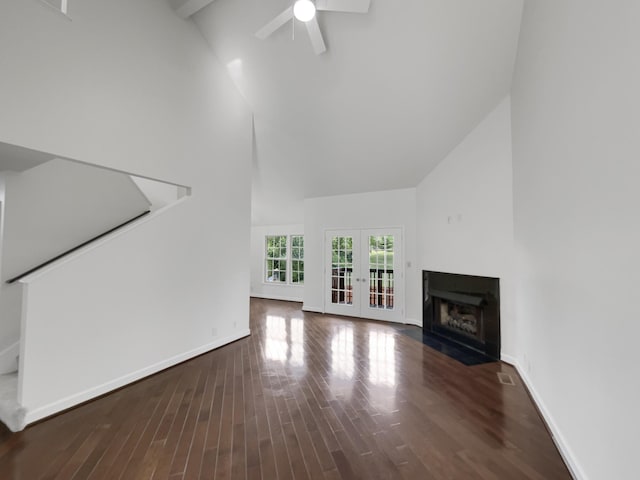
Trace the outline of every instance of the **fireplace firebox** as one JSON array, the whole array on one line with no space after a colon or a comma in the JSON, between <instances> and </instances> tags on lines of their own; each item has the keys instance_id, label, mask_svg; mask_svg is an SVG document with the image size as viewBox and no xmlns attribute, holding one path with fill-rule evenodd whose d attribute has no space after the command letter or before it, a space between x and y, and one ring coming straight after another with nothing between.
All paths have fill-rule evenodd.
<instances>
[{"instance_id":1,"label":"fireplace firebox","mask_svg":"<svg viewBox=\"0 0 640 480\"><path fill-rule=\"evenodd\" d=\"M499 278L495 278L427 271L423 271L423 329L425 334L431 334L443 337L482 353L492 358L499 359L500 351Z\"/></svg>"}]
</instances>

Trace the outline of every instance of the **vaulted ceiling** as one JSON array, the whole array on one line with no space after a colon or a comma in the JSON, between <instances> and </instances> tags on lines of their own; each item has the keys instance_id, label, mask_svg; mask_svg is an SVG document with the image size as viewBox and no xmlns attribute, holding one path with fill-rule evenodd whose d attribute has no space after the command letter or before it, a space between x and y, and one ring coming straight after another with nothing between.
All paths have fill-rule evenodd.
<instances>
[{"instance_id":1,"label":"vaulted ceiling","mask_svg":"<svg viewBox=\"0 0 640 480\"><path fill-rule=\"evenodd\" d=\"M522 0L372 0L368 14L318 12L318 18L328 52L315 56L304 23L287 24L264 41L254 37L255 32L291 4L291 0L215 0L192 17L254 111L253 224L302 222L302 198L416 186L509 92L519 33ZM207 0L189 0L185 3L207 4Z\"/></svg>"}]
</instances>

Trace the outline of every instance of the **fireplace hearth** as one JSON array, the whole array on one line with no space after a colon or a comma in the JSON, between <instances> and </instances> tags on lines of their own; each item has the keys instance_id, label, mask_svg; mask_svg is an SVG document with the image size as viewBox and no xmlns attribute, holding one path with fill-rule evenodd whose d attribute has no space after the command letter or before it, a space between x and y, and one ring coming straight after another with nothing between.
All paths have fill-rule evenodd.
<instances>
[{"instance_id":1,"label":"fireplace hearth","mask_svg":"<svg viewBox=\"0 0 640 480\"><path fill-rule=\"evenodd\" d=\"M499 279L495 278L427 271L423 271L423 330L425 334L431 334L446 338L498 360L500 353Z\"/></svg>"}]
</instances>

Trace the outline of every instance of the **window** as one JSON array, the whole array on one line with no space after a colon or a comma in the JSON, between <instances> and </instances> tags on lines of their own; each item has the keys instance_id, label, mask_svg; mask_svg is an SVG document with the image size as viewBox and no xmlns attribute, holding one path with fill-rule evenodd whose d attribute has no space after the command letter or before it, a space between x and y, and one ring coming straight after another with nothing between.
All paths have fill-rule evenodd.
<instances>
[{"instance_id":1,"label":"window","mask_svg":"<svg viewBox=\"0 0 640 480\"><path fill-rule=\"evenodd\" d=\"M266 236L266 281L271 282L286 283L287 279L287 236Z\"/></svg>"},{"instance_id":2,"label":"window","mask_svg":"<svg viewBox=\"0 0 640 480\"><path fill-rule=\"evenodd\" d=\"M291 269L292 274L291 279L292 284L304 284L304 237L300 235L291 236L291 250L292 254Z\"/></svg>"},{"instance_id":3,"label":"window","mask_svg":"<svg viewBox=\"0 0 640 480\"><path fill-rule=\"evenodd\" d=\"M274 235L272 236L266 236L265 267L265 281L272 283L287 283L299 285L304 284L304 237L301 235L293 235L289 237L285 235ZM291 272L289 276L287 272Z\"/></svg>"}]
</instances>

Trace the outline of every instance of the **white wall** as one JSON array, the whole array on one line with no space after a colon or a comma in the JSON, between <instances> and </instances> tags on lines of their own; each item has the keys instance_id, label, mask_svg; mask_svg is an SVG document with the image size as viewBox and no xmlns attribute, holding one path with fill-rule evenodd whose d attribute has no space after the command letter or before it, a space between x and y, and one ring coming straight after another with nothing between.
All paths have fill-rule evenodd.
<instances>
[{"instance_id":1,"label":"white wall","mask_svg":"<svg viewBox=\"0 0 640 480\"><path fill-rule=\"evenodd\" d=\"M55 157L45 153L27 149L21 147L0 142L0 174L4 171L20 172L54 159Z\"/></svg>"},{"instance_id":2,"label":"white wall","mask_svg":"<svg viewBox=\"0 0 640 480\"><path fill-rule=\"evenodd\" d=\"M16 285L8 285L0 280L0 373L5 373L15 369L15 355L12 346L14 346L20 335L20 315L22 295L20 287ZM0 252L2 252L4 236L5 203L5 193L6 179L13 173L9 172L0 172ZM0 255L0 273L2 270L2 255Z\"/></svg>"},{"instance_id":3,"label":"white wall","mask_svg":"<svg viewBox=\"0 0 640 480\"><path fill-rule=\"evenodd\" d=\"M5 229L2 250L2 280L6 281L48 260L149 210L149 203L127 174L60 159L55 159L20 173L6 175Z\"/></svg>"},{"instance_id":4,"label":"white wall","mask_svg":"<svg viewBox=\"0 0 640 480\"><path fill-rule=\"evenodd\" d=\"M638 1L552 0L526 0L512 95L515 237L518 260L517 295L520 364L578 478L601 479L636 478L640 393L637 356L640 326L637 310L640 232L638 209L640 202L640 139L639 130L640 94L640 59L638 55L640 6Z\"/></svg>"},{"instance_id":5,"label":"white wall","mask_svg":"<svg viewBox=\"0 0 640 480\"><path fill-rule=\"evenodd\" d=\"M4 2L0 7L0 55L3 59L3 73L0 77L0 141L191 187L194 194L123 235L28 282L21 371L22 395L31 421L204 350L247 334L249 317L250 162L251 156L250 113L194 25L177 17L166 2L113 0L108 2L71 2L72 23L38 2Z\"/></svg>"},{"instance_id":6,"label":"white wall","mask_svg":"<svg viewBox=\"0 0 640 480\"><path fill-rule=\"evenodd\" d=\"M14 284L8 285L6 281L125 222L149 209L149 203L126 174L60 159L54 159L19 173L5 172L5 193L4 224L1 254L2 260L0 292L0 350L19 340L22 297L20 286ZM19 149L15 149L15 157L26 158L28 153L20 155Z\"/></svg>"},{"instance_id":7,"label":"white wall","mask_svg":"<svg viewBox=\"0 0 640 480\"><path fill-rule=\"evenodd\" d=\"M7 173L0 171L0 252L2 252L4 234L5 202L5 185ZM0 273L2 270L2 256L0 253Z\"/></svg>"},{"instance_id":8,"label":"white wall","mask_svg":"<svg viewBox=\"0 0 640 480\"><path fill-rule=\"evenodd\" d=\"M304 224L289 225L253 226L251 229L251 295L256 297L301 302L303 301L304 286L287 284L277 284L265 282L265 237L268 235L299 235L304 234Z\"/></svg>"},{"instance_id":9,"label":"white wall","mask_svg":"<svg viewBox=\"0 0 640 480\"><path fill-rule=\"evenodd\" d=\"M416 257L416 189L406 189L305 199L305 272L304 309L314 311L324 311L324 247L325 231L333 229L356 229L394 227L403 227L403 239L404 245L403 254L405 265L405 323L421 324L420 302L421 286L415 263Z\"/></svg>"},{"instance_id":10,"label":"white wall","mask_svg":"<svg viewBox=\"0 0 640 480\"><path fill-rule=\"evenodd\" d=\"M150 211L156 211L173 203L179 198L179 187L172 184L134 176L130 176L131 180L135 183L151 204Z\"/></svg>"},{"instance_id":11,"label":"white wall","mask_svg":"<svg viewBox=\"0 0 640 480\"><path fill-rule=\"evenodd\" d=\"M4 233L6 197L6 186L10 181L11 177L17 174L11 171L5 171L0 174L0 292L0 372L5 373L15 370L15 360L14 347L20 336L20 318L22 302L22 290L20 286L15 284L11 285L7 284L2 278L3 264L4 259L2 253L4 250ZM15 159L8 159L6 155L2 157L9 162L15 161Z\"/></svg>"},{"instance_id":12,"label":"white wall","mask_svg":"<svg viewBox=\"0 0 640 480\"><path fill-rule=\"evenodd\" d=\"M501 350L506 359L511 360L515 353L514 288L513 271L513 215L510 101L506 97L417 187L417 219L419 271L426 270L494 277L500 277L501 327Z\"/></svg>"}]
</instances>

